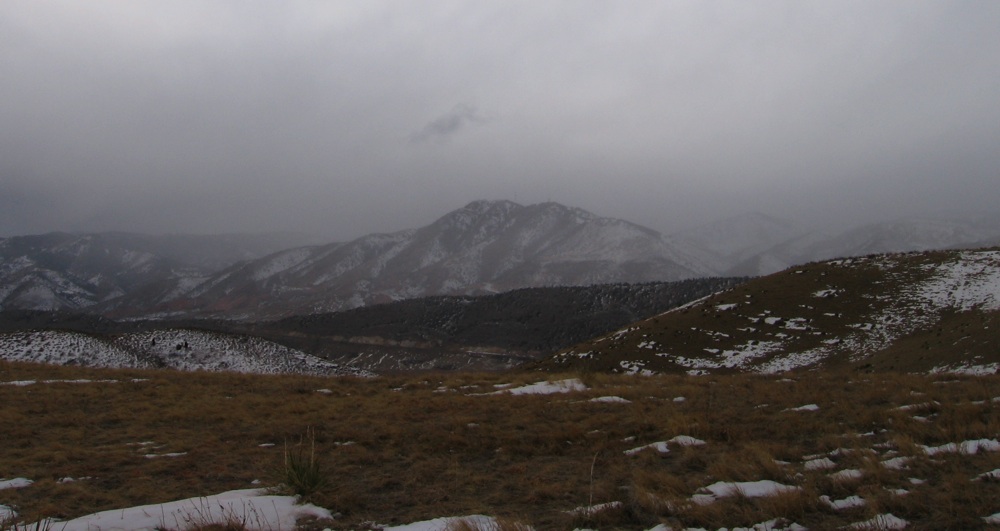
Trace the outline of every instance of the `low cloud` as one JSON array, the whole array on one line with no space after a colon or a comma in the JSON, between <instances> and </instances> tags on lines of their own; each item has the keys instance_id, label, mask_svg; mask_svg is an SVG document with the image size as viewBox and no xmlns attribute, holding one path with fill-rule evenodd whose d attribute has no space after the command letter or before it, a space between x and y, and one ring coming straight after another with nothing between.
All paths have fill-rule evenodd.
<instances>
[{"instance_id":1,"label":"low cloud","mask_svg":"<svg viewBox=\"0 0 1000 531\"><path fill-rule=\"evenodd\" d=\"M474 106L459 104L446 113L423 126L420 130L410 135L410 142L415 144L438 140L443 140L456 134L469 124L483 124L488 121L479 114L478 110Z\"/></svg>"}]
</instances>

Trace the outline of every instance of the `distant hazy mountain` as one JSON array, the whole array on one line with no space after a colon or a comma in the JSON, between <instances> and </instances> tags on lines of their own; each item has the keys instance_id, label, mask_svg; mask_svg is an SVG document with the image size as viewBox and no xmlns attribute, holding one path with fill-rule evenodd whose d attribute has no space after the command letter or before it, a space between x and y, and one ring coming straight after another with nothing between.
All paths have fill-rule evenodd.
<instances>
[{"instance_id":1,"label":"distant hazy mountain","mask_svg":"<svg viewBox=\"0 0 1000 531\"><path fill-rule=\"evenodd\" d=\"M212 272L241 260L258 257L293 244L296 237L283 235L153 236L123 233L81 234L52 233L47 235L13 237L0 239L0 309L73 310L89 309L111 304L125 297L141 298L148 297L161 301L176 297L204 281Z\"/></svg>"},{"instance_id":2,"label":"distant hazy mountain","mask_svg":"<svg viewBox=\"0 0 1000 531\"><path fill-rule=\"evenodd\" d=\"M727 218L669 236L670 241L688 255L693 257L702 271L707 271L717 275L754 275L766 274L782 269L797 261L806 250L801 249L802 244L808 246L814 235L804 228L793 222L758 213L750 213Z\"/></svg>"},{"instance_id":3,"label":"distant hazy mountain","mask_svg":"<svg viewBox=\"0 0 1000 531\"><path fill-rule=\"evenodd\" d=\"M585 211L553 203L524 206L508 201L476 201L422 228L363 237L351 242L292 249L228 268L191 291L185 311L205 315L245 318L273 317L303 313L327 312L428 295L495 293L523 287L584 285L623 282L670 281L700 276L704 273L681 265L682 257L657 232L625 221L598 217Z\"/></svg>"},{"instance_id":4,"label":"distant hazy mountain","mask_svg":"<svg viewBox=\"0 0 1000 531\"><path fill-rule=\"evenodd\" d=\"M846 256L859 256L878 253L943 249L973 245L992 236L1000 236L1000 227L977 226L977 223L951 220L913 218L865 225L848 231L834 238L819 243L814 247L813 254L818 260Z\"/></svg>"},{"instance_id":5,"label":"distant hazy mountain","mask_svg":"<svg viewBox=\"0 0 1000 531\"><path fill-rule=\"evenodd\" d=\"M808 230L793 222L759 214L747 214L728 218L702 227L672 235L669 240L682 252L695 257L701 268L723 276L750 276L765 275L783 270L793 265L834 258L893 252L919 251L939 249L984 247L1000 243L1000 217L985 217L970 221L923 218L914 218L868 224L851 229L834 236Z\"/></svg>"}]
</instances>

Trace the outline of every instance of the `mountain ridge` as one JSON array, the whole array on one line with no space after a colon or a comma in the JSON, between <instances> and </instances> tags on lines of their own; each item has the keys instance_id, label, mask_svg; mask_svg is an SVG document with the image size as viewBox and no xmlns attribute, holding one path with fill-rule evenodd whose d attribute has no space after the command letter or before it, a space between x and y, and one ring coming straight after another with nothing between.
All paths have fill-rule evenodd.
<instances>
[{"instance_id":1,"label":"mountain ridge","mask_svg":"<svg viewBox=\"0 0 1000 531\"><path fill-rule=\"evenodd\" d=\"M207 280L185 299L185 311L205 316L231 315L241 318L271 318L303 313L327 312L422 296L435 295L475 295L528 287L678 280L700 275L670 259L669 250L656 232L622 220L599 217L582 210L552 203L524 206L508 201L477 201L449 213L425 227L365 236L350 242L299 248L233 266Z\"/></svg>"},{"instance_id":2,"label":"mountain ridge","mask_svg":"<svg viewBox=\"0 0 1000 531\"><path fill-rule=\"evenodd\" d=\"M661 281L701 277L766 275L800 263L870 253L990 245L1000 242L1000 216L983 215L971 221L923 218L873 223L831 236L805 228L794 222L759 213L742 214L669 235L621 219L600 217L584 210L551 202L525 205L505 200L479 200L447 213L426 226L363 236L352 241L302 245L302 241L280 235L146 236L127 233L74 234L61 233L0 239L0 308L86 311L116 318L159 318L200 317L251 320L327 312L423 296L489 294L527 287Z\"/></svg>"}]
</instances>

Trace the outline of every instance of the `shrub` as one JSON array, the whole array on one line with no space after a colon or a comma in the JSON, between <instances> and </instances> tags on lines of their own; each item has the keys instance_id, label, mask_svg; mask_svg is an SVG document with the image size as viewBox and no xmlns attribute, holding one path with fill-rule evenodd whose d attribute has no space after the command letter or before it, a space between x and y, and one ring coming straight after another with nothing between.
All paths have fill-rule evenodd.
<instances>
[{"instance_id":1,"label":"shrub","mask_svg":"<svg viewBox=\"0 0 1000 531\"><path fill-rule=\"evenodd\" d=\"M309 427L304 438L291 450L286 441L284 453L284 464L282 472L282 478L285 486L295 494L306 500L329 486L328 478L316 456L315 439L315 431Z\"/></svg>"}]
</instances>

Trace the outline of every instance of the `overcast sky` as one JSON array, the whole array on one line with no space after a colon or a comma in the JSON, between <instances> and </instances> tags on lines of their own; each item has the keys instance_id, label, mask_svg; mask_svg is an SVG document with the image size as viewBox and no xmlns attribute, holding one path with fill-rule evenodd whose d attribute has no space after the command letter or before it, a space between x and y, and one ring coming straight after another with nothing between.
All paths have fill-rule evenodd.
<instances>
[{"instance_id":1,"label":"overcast sky","mask_svg":"<svg viewBox=\"0 0 1000 531\"><path fill-rule=\"evenodd\" d=\"M289 1L91 1L5 0L0 3L0 235L63 231L197 232L306 231L342 239L424 225L474 199L510 199L525 204L551 200L670 232L751 210L815 223L858 222L923 213L1000 210L1000 1L891 1L483 1L311 2Z\"/></svg>"}]
</instances>

